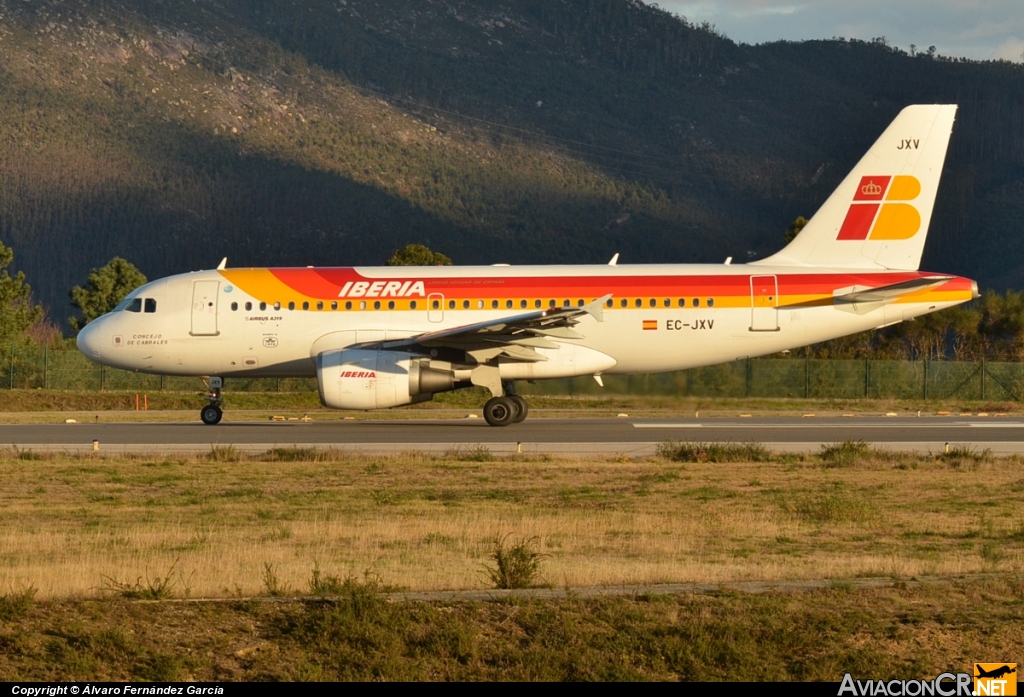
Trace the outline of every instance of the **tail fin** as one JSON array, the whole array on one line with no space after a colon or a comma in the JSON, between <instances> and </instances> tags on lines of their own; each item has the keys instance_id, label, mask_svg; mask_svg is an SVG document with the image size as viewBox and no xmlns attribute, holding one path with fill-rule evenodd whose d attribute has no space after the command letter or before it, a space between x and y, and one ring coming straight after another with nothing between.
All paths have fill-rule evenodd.
<instances>
[{"instance_id":1,"label":"tail fin","mask_svg":"<svg viewBox=\"0 0 1024 697\"><path fill-rule=\"evenodd\" d=\"M912 105L902 111L793 241L779 252L753 264L783 266L815 266L878 269L918 270L956 111L956 105Z\"/></svg>"}]
</instances>

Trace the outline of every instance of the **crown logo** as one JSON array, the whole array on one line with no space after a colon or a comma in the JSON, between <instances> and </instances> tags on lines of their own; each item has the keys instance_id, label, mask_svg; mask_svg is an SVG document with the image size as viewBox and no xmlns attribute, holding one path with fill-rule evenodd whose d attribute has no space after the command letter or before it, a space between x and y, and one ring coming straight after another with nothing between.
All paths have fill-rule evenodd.
<instances>
[{"instance_id":1,"label":"crown logo","mask_svg":"<svg viewBox=\"0 0 1024 697\"><path fill-rule=\"evenodd\" d=\"M876 196L882 194L882 187L873 181L870 181L861 187L861 193L866 196Z\"/></svg>"}]
</instances>

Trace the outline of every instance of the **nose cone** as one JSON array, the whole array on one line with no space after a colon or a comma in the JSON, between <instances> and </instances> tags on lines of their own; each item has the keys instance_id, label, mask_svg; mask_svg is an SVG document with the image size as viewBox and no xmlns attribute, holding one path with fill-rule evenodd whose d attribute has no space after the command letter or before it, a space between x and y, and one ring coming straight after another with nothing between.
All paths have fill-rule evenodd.
<instances>
[{"instance_id":1,"label":"nose cone","mask_svg":"<svg viewBox=\"0 0 1024 697\"><path fill-rule=\"evenodd\" d=\"M101 338L100 321L96 320L86 325L79 333L76 340L77 346L80 351L89 358L96 361L101 361Z\"/></svg>"}]
</instances>

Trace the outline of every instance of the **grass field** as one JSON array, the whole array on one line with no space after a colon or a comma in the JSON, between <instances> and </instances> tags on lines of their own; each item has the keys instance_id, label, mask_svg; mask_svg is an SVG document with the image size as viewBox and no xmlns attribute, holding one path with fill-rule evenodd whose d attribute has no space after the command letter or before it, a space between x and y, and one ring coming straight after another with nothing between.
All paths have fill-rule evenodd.
<instances>
[{"instance_id":1,"label":"grass field","mask_svg":"<svg viewBox=\"0 0 1024 697\"><path fill-rule=\"evenodd\" d=\"M357 457L330 451L283 449L251 457L225 447L201 456L71 456L7 450L0 459L0 589L34 588L39 599L117 595L118 589L166 578L173 595L197 597L251 596L268 592L268 578L279 593L305 592L313 568L337 577L372 575L390 586L412 590L484 588L491 584L484 570L497 538L532 541L541 558L539 581L553 586L931 575L1021 571L1024 559L1024 469L1020 460L964 450L937 457L877 453L851 443L814 456L782 456L696 447L664 448L666 456L639 460L624 458L495 458L484 448L465 449L440 456Z\"/></svg>"},{"instance_id":2,"label":"grass field","mask_svg":"<svg viewBox=\"0 0 1024 697\"><path fill-rule=\"evenodd\" d=\"M531 407L530 418L608 417L627 412L632 417L677 416L734 416L745 413L790 416L814 413L820 416L849 414L880 415L892 412L900 414L971 413L1008 414L1021 413L1021 404L1011 401L947 399L940 400L854 399L717 398L705 398L680 396L596 395L573 396L536 394L526 396ZM155 392L24 390L4 390L0 414L0 423L60 422L71 417L77 421L198 421L200 407L206 404L198 379L196 392ZM430 402L389 410L358 412L324 409L316 392L225 392L225 417L227 421L248 421L268 419L274 415L298 416L307 415L316 420L359 419L455 418L478 413L490 394L481 389L473 388L438 395ZM148 401L148 411L135 411L137 396L141 407Z\"/></svg>"},{"instance_id":3,"label":"grass field","mask_svg":"<svg viewBox=\"0 0 1024 697\"><path fill-rule=\"evenodd\" d=\"M285 449L251 457L225 447L194 457L72 456L7 450L0 457L0 680L551 679L839 680L847 670L861 678L932 677L943 670L966 671L972 661L1015 661L1024 653L1024 505L1023 461L963 449L936 457L876 452L856 443L838 444L814 456L775 456L755 445L666 443L654 458L495 458L485 448L465 449L440 456L355 457L341 452ZM564 587L669 582L832 579L828 589L769 593L580 598L458 603L389 602L384 590L492 588L497 551L525 550L538 567L531 584ZM899 581L922 575L948 577L948 584L909 588ZM891 588L858 589L852 578L894 578ZM197 597L222 598L218 603L172 602Z\"/></svg>"},{"instance_id":4,"label":"grass field","mask_svg":"<svg viewBox=\"0 0 1024 697\"><path fill-rule=\"evenodd\" d=\"M974 661L1017 661L1024 655L1024 586L1018 578L917 588L850 589L841 585L813 592L658 596L448 604L388 602L374 584L346 582L332 600L283 601L247 600L218 603L141 603L115 599L38 602L0 598L0 680L154 680L637 680L840 680L846 671L858 679L933 678L942 671L969 672Z\"/></svg>"}]
</instances>

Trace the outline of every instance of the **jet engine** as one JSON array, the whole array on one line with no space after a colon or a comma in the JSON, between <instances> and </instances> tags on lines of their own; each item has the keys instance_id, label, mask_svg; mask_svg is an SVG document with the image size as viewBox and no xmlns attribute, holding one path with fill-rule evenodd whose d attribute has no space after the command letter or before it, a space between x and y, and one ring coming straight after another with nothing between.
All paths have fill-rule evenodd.
<instances>
[{"instance_id":1,"label":"jet engine","mask_svg":"<svg viewBox=\"0 0 1024 697\"><path fill-rule=\"evenodd\" d=\"M455 376L453 372L431 368L428 358L401 352L359 349L347 349L319 353L316 358L318 386L322 404L327 407L341 409L368 410L392 407L431 400L433 393L454 390Z\"/></svg>"}]
</instances>

